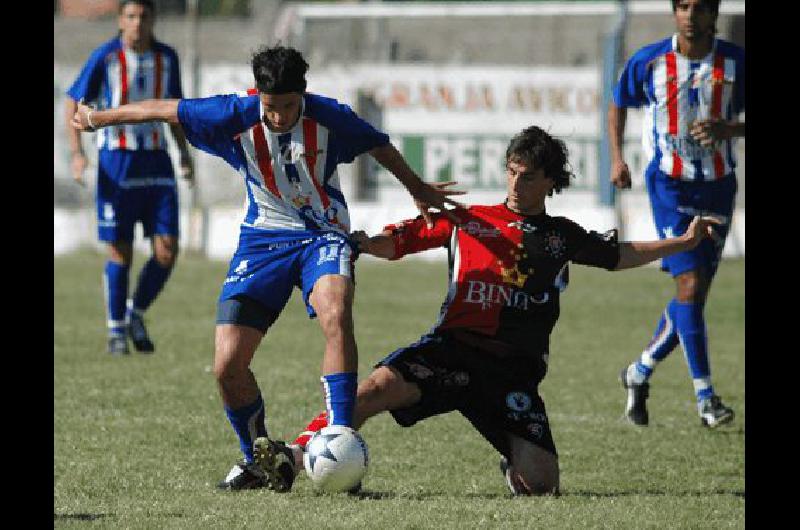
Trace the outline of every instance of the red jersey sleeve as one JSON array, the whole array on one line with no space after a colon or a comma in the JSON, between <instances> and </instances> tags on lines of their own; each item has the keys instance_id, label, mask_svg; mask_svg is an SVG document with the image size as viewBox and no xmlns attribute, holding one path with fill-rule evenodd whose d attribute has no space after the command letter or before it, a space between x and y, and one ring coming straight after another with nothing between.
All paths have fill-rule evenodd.
<instances>
[{"instance_id":1,"label":"red jersey sleeve","mask_svg":"<svg viewBox=\"0 0 800 530\"><path fill-rule=\"evenodd\" d=\"M445 246L449 240L454 227L453 221L439 213L431 215L434 222L433 228L428 228L427 224L421 216L413 219L387 225L383 228L384 232L389 231L394 244L394 256L392 260L398 259L406 255L419 252L433 248Z\"/></svg>"}]
</instances>

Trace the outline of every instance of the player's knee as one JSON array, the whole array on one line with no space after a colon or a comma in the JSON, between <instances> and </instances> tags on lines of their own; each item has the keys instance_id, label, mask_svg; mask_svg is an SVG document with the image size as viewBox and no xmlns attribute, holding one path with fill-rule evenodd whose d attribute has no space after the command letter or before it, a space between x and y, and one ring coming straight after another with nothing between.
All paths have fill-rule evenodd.
<instances>
[{"instance_id":1,"label":"player's knee","mask_svg":"<svg viewBox=\"0 0 800 530\"><path fill-rule=\"evenodd\" d=\"M557 471L556 473L529 471L512 471L512 482L515 495L533 496L550 495L555 495L559 493L559 484Z\"/></svg>"},{"instance_id":2,"label":"player's knee","mask_svg":"<svg viewBox=\"0 0 800 530\"><path fill-rule=\"evenodd\" d=\"M351 308L345 299L340 299L336 300L331 300L327 301L321 305L321 310L317 310L319 320L326 335L352 333L352 313Z\"/></svg>"},{"instance_id":3,"label":"player's knee","mask_svg":"<svg viewBox=\"0 0 800 530\"><path fill-rule=\"evenodd\" d=\"M695 271L690 271L680 275L676 278L677 286L677 298L679 302L685 303L700 302L704 301L707 290L707 286L702 273Z\"/></svg>"},{"instance_id":4,"label":"player's knee","mask_svg":"<svg viewBox=\"0 0 800 530\"><path fill-rule=\"evenodd\" d=\"M154 258L160 267L167 269L170 269L174 266L177 259L178 251L177 243L170 244L164 244L156 246L154 253Z\"/></svg>"}]
</instances>

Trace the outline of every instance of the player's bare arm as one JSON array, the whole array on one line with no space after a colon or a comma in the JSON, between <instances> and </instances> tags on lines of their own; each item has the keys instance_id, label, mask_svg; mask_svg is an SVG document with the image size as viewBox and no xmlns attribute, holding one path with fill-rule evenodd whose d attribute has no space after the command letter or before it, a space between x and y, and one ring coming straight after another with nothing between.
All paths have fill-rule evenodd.
<instances>
[{"instance_id":1,"label":"player's bare arm","mask_svg":"<svg viewBox=\"0 0 800 530\"><path fill-rule=\"evenodd\" d=\"M387 231L372 237L368 236L364 231L356 231L351 233L350 237L358 246L360 252L386 259L392 259L395 254L395 250L394 243L391 236L391 232Z\"/></svg>"},{"instance_id":2,"label":"player's bare arm","mask_svg":"<svg viewBox=\"0 0 800 530\"><path fill-rule=\"evenodd\" d=\"M82 102L79 102L71 120L71 125L78 131L89 132L101 127L115 125L153 121L162 121L172 124L179 124L178 117L178 99L151 99L124 105L112 109L96 110Z\"/></svg>"},{"instance_id":3,"label":"player's bare arm","mask_svg":"<svg viewBox=\"0 0 800 530\"><path fill-rule=\"evenodd\" d=\"M631 174L628 166L624 159L623 150L623 139L627 114L627 109L624 107L618 107L612 102L609 106L608 117L609 142L611 154L611 173L610 178L612 182L617 188L624 189L631 187Z\"/></svg>"},{"instance_id":4,"label":"player's bare arm","mask_svg":"<svg viewBox=\"0 0 800 530\"><path fill-rule=\"evenodd\" d=\"M656 241L638 242L626 242L620 243L620 259L615 271L637 267L658 259L677 253L693 249L706 237L717 238L712 225L722 224L722 220L712 216L695 216L686 231L683 235Z\"/></svg>"},{"instance_id":5,"label":"player's bare arm","mask_svg":"<svg viewBox=\"0 0 800 530\"><path fill-rule=\"evenodd\" d=\"M71 121L78 107L78 103L70 97L66 97L65 112L67 127L67 136L70 148L71 157L70 158L70 166L73 178L79 185L84 185L83 175L88 164L83 148L80 137L80 133L71 125Z\"/></svg>"},{"instance_id":6,"label":"player's bare arm","mask_svg":"<svg viewBox=\"0 0 800 530\"><path fill-rule=\"evenodd\" d=\"M745 137L745 122L727 121L720 119L707 119L705 120L698 120L693 123L690 129L690 135L704 147L713 147L717 142L734 138L735 137Z\"/></svg>"},{"instance_id":7,"label":"player's bare arm","mask_svg":"<svg viewBox=\"0 0 800 530\"><path fill-rule=\"evenodd\" d=\"M188 148L188 144L183 129L179 123L169 123L170 129L176 142L179 153L179 170L183 179L191 186L194 184L194 173L193 162Z\"/></svg>"},{"instance_id":8,"label":"player's bare arm","mask_svg":"<svg viewBox=\"0 0 800 530\"><path fill-rule=\"evenodd\" d=\"M437 208L455 223L460 223L460 219L446 208L446 204L463 208L461 204L449 198L450 195L458 195L466 192L455 190L446 190L441 186L433 186L421 180L408 165L403 157L391 143L372 149L369 154L400 181L413 197L416 205L429 227L433 226L429 208Z\"/></svg>"}]
</instances>

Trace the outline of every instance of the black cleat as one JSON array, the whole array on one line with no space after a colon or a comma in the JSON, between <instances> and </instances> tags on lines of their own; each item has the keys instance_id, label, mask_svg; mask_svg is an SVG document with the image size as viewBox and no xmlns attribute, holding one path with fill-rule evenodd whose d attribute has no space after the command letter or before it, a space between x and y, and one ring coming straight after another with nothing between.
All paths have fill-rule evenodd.
<instances>
[{"instance_id":1,"label":"black cleat","mask_svg":"<svg viewBox=\"0 0 800 530\"><path fill-rule=\"evenodd\" d=\"M362 483L360 480L357 484L347 491L348 494L355 495L361 492L362 488Z\"/></svg>"},{"instance_id":2,"label":"black cleat","mask_svg":"<svg viewBox=\"0 0 800 530\"><path fill-rule=\"evenodd\" d=\"M620 380L623 386L627 391L627 400L625 410L625 416L631 423L641 426L647 426L649 422L648 412L646 406L646 401L649 396L649 383L646 382L639 384L632 383L628 381L627 375L628 367L622 369L620 376Z\"/></svg>"},{"instance_id":3,"label":"black cleat","mask_svg":"<svg viewBox=\"0 0 800 530\"><path fill-rule=\"evenodd\" d=\"M266 478L260 468L254 464L247 464L243 461L233 467L225 479L217 484L217 490L234 491L267 487Z\"/></svg>"},{"instance_id":4,"label":"black cleat","mask_svg":"<svg viewBox=\"0 0 800 530\"><path fill-rule=\"evenodd\" d=\"M146 353L150 353L154 352L154 345L150 339L141 316L133 312L129 312L128 317L128 331L135 348L139 352Z\"/></svg>"},{"instance_id":5,"label":"black cleat","mask_svg":"<svg viewBox=\"0 0 800 530\"><path fill-rule=\"evenodd\" d=\"M733 420L735 415L733 410L722 403L718 396L714 395L708 399L702 400L698 403L698 412L700 416L702 425L713 429L720 425L728 423Z\"/></svg>"},{"instance_id":6,"label":"black cleat","mask_svg":"<svg viewBox=\"0 0 800 530\"><path fill-rule=\"evenodd\" d=\"M129 351L127 341L124 336L114 336L108 338L107 352L113 356L118 356L129 355Z\"/></svg>"},{"instance_id":7,"label":"black cleat","mask_svg":"<svg viewBox=\"0 0 800 530\"><path fill-rule=\"evenodd\" d=\"M283 441L273 441L266 437L258 437L254 442L254 452L255 462L265 476L267 488L281 493L290 491L296 475L295 462L292 450Z\"/></svg>"}]
</instances>

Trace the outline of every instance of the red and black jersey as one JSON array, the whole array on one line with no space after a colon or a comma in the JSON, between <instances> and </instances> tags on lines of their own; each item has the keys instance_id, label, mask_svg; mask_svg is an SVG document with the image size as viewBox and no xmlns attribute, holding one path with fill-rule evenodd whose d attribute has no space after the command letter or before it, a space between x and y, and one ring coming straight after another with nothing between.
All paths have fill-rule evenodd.
<instances>
[{"instance_id":1,"label":"red and black jersey","mask_svg":"<svg viewBox=\"0 0 800 530\"><path fill-rule=\"evenodd\" d=\"M559 296L568 284L568 262L572 262L614 270L619 260L616 230L606 233L588 232L576 223L564 217L551 217L545 213L529 216L517 214L501 204L493 206L473 206L457 212L462 221L459 226L440 214L434 215L434 227L429 229L421 217L385 227L392 235L395 247L395 259L431 248L447 246L449 253L449 289L433 332L460 329L490 337L528 355L547 356L550 334L559 316Z\"/></svg>"}]
</instances>

